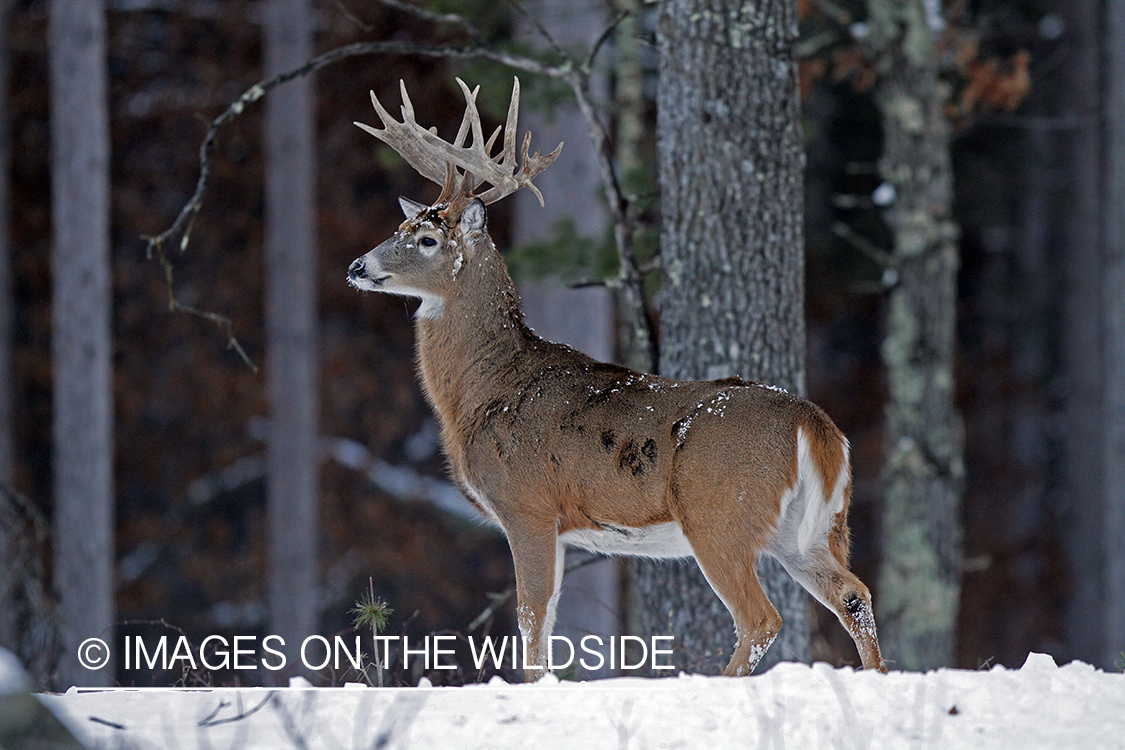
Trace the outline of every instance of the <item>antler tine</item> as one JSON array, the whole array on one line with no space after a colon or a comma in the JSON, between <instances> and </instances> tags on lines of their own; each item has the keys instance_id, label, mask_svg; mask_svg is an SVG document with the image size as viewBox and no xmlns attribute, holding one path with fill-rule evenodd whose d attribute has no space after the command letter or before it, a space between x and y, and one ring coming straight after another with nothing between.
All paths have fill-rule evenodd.
<instances>
[{"instance_id":1,"label":"antler tine","mask_svg":"<svg viewBox=\"0 0 1125 750\"><path fill-rule=\"evenodd\" d=\"M455 79L463 92L466 100L466 111L465 116L470 118L470 123L473 140L473 148L480 149L481 145L485 143L482 130L479 113L476 106L475 97L475 92L470 92L467 86L461 78Z\"/></svg>"},{"instance_id":2,"label":"antler tine","mask_svg":"<svg viewBox=\"0 0 1125 750\"><path fill-rule=\"evenodd\" d=\"M542 206L544 202L541 194L531 180L542 172L554 162L561 152L563 142L559 144L554 151L542 157L538 149L532 157L528 155L531 138L530 130L525 135L521 150L520 166L516 173L510 180L515 186L512 190L498 185L477 196L486 204L499 200L519 188L527 188L535 194Z\"/></svg>"},{"instance_id":3,"label":"antler tine","mask_svg":"<svg viewBox=\"0 0 1125 750\"><path fill-rule=\"evenodd\" d=\"M403 112L403 122L396 121L381 104L374 91L370 91L370 99L383 127L379 129L360 122L353 123L385 143L397 152L420 174L436 184L443 185L445 178L445 157L423 147L419 134L423 133L440 142L440 140L420 127L415 120L412 106L408 97L404 97ZM404 84L401 90L405 93Z\"/></svg>"},{"instance_id":4,"label":"antler tine","mask_svg":"<svg viewBox=\"0 0 1125 750\"><path fill-rule=\"evenodd\" d=\"M401 109L403 117L403 123L412 122L416 122L412 103L406 89L404 80L400 78L400 94L402 101L402 105Z\"/></svg>"},{"instance_id":5,"label":"antler tine","mask_svg":"<svg viewBox=\"0 0 1125 750\"><path fill-rule=\"evenodd\" d=\"M521 149L520 165L520 178L526 178L526 183L529 189L531 189L538 199L542 207L544 205L542 196L540 192L530 181L532 177L540 172L548 166L550 162L540 166L541 159L539 149L535 152L534 156L529 158L528 152L530 147L531 135L529 130L525 135ZM532 175L531 171L534 167L538 170Z\"/></svg>"},{"instance_id":6,"label":"antler tine","mask_svg":"<svg viewBox=\"0 0 1125 750\"><path fill-rule=\"evenodd\" d=\"M471 90L471 105L467 104L459 130L453 145L459 148L464 147L465 139L472 125L474 115L476 115L476 121L479 125L479 110L476 109L475 102L480 89L479 84ZM492 153L493 146L500 129L496 129L485 144L483 153L487 156ZM486 180L482 177L477 177L472 182L469 192L474 191ZM465 92L467 103L469 102L469 91L461 79L456 79ZM474 139L477 138L476 132L481 132L477 129L474 133ZM474 147L477 142L474 140Z\"/></svg>"},{"instance_id":7,"label":"antler tine","mask_svg":"<svg viewBox=\"0 0 1125 750\"><path fill-rule=\"evenodd\" d=\"M504 127L504 138L502 155L499 161L501 165L510 167L514 165L516 136L520 95L520 87L518 77L514 77L513 90Z\"/></svg>"},{"instance_id":8,"label":"antler tine","mask_svg":"<svg viewBox=\"0 0 1125 750\"><path fill-rule=\"evenodd\" d=\"M453 145L459 148L464 147L464 142L469 130L470 124L470 109L467 107ZM479 83L471 92L472 99L474 103L480 88Z\"/></svg>"},{"instance_id":9,"label":"antler tine","mask_svg":"<svg viewBox=\"0 0 1125 750\"><path fill-rule=\"evenodd\" d=\"M372 104L382 124L382 129L356 122L357 126L389 145L423 176L444 188L439 203L445 202L450 210L457 206L463 207L482 183L487 182L493 186L478 196L484 203L492 203L524 187L531 189L542 204L543 197L530 181L553 162L560 152L562 144L545 158L537 152L529 158L530 133L525 137L518 167L516 163L516 142L519 96L519 80L515 79L506 121L502 129L504 140L501 153L495 156L490 155L500 132L500 127L485 142L476 101L480 86L471 90L459 77L457 82L465 97L466 109L454 143L443 140L417 123L413 106L403 84L400 80L402 123L391 117L372 90L371 95ZM464 145L470 132L473 138L471 146Z\"/></svg>"}]
</instances>

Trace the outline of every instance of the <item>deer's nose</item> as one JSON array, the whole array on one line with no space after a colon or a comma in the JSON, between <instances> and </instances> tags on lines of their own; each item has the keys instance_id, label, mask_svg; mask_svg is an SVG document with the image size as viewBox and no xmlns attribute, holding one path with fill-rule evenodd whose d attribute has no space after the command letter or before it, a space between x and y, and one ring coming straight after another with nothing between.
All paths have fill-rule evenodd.
<instances>
[{"instance_id":1,"label":"deer's nose","mask_svg":"<svg viewBox=\"0 0 1125 750\"><path fill-rule=\"evenodd\" d=\"M349 276L352 278L365 278L367 274L365 265L362 258L359 258L352 262L349 268Z\"/></svg>"}]
</instances>

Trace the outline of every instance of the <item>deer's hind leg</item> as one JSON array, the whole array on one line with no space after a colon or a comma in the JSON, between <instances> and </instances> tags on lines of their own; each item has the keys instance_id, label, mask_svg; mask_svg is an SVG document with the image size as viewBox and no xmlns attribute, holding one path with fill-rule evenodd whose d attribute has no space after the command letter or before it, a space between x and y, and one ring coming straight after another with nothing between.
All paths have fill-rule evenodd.
<instances>
[{"instance_id":1,"label":"deer's hind leg","mask_svg":"<svg viewBox=\"0 0 1125 750\"><path fill-rule=\"evenodd\" d=\"M874 669L885 673L887 669L881 656L870 593L866 586L826 548L815 548L804 555L791 555L781 561L786 570L821 603L835 613L839 621L848 632L857 647L864 669Z\"/></svg>"}]
</instances>

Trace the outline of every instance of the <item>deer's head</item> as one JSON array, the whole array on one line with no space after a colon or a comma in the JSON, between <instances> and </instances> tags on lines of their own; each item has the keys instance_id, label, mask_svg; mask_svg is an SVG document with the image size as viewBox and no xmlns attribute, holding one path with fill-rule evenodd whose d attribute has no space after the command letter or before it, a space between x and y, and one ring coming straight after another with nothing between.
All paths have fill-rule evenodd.
<instances>
[{"instance_id":1,"label":"deer's head","mask_svg":"<svg viewBox=\"0 0 1125 750\"><path fill-rule=\"evenodd\" d=\"M391 237L352 263L349 269L348 282L357 289L365 291L379 291L420 298L422 302L417 314L420 318L441 316L444 301L454 293L460 270L485 235L486 219L484 203L474 198L454 221L443 217L441 205L427 206L400 197L406 219Z\"/></svg>"},{"instance_id":2,"label":"deer's head","mask_svg":"<svg viewBox=\"0 0 1125 750\"><path fill-rule=\"evenodd\" d=\"M519 99L519 82L516 78L505 125L485 141L475 100L480 86L470 91L461 79L456 79L466 98L466 110L456 138L450 144L418 125L405 86L400 83L403 102L401 123L389 115L372 92L372 103L384 127L380 129L359 123L355 124L388 144L421 174L443 187L438 200L430 207L400 197L400 204L407 218L393 236L350 264L348 281L356 289L391 293L421 298L418 317L439 317L445 301L455 292L461 267L470 260L487 236L485 206L525 187L533 191L542 205L542 196L531 180L555 160L563 144L544 157L537 151L529 157L530 133L525 134L518 164L516 160L516 128ZM490 155L501 129L504 134L502 151L495 156ZM476 189L486 182L493 186L478 194ZM463 145L471 132L472 145Z\"/></svg>"}]
</instances>

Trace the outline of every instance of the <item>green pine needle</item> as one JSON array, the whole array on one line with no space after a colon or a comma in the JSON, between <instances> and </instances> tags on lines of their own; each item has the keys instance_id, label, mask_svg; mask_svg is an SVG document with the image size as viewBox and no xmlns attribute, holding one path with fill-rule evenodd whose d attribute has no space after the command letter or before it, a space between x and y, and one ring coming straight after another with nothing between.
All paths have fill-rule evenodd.
<instances>
[{"instance_id":1,"label":"green pine needle","mask_svg":"<svg viewBox=\"0 0 1125 750\"><path fill-rule=\"evenodd\" d=\"M372 592L364 592L361 598L350 612L354 617L353 621L356 628L369 626L377 633L382 631L386 626L388 617L393 611L381 598L375 597Z\"/></svg>"}]
</instances>

